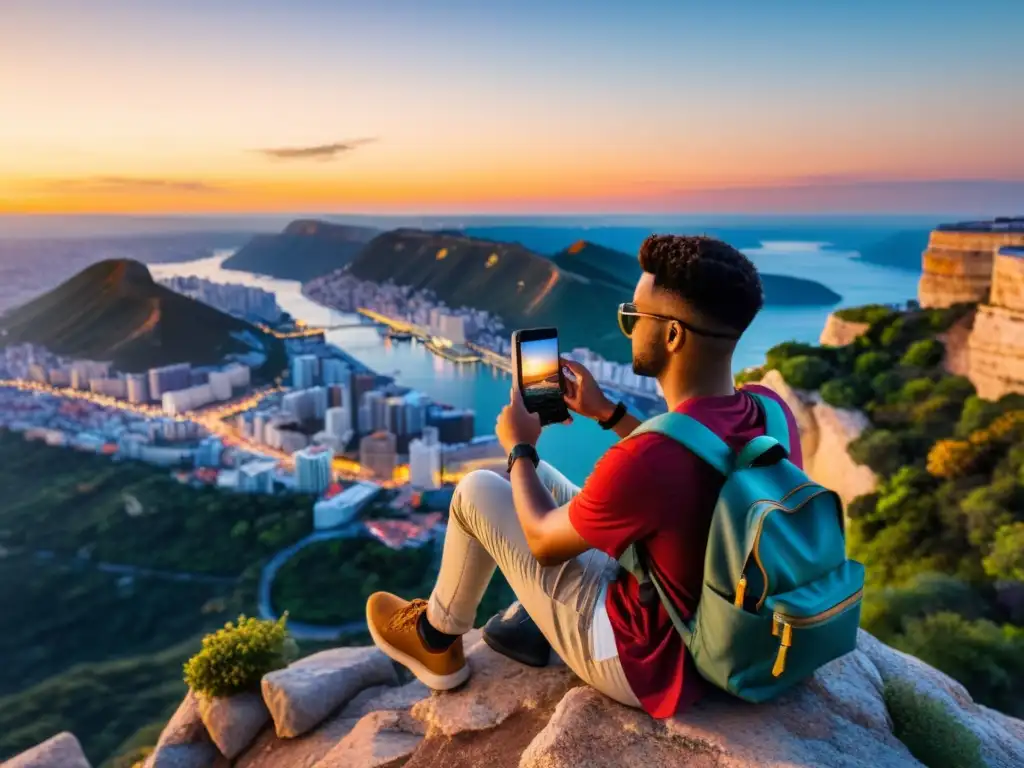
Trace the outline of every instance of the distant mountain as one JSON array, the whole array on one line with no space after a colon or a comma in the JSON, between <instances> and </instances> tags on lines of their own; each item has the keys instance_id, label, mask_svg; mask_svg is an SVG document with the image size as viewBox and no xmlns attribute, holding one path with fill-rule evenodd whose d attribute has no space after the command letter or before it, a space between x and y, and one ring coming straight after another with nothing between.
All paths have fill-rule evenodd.
<instances>
[{"instance_id":1,"label":"distant mountain","mask_svg":"<svg viewBox=\"0 0 1024 768\"><path fill-rule=\"evenodd\" d=\"M224 268L258 273L278 278L305 281L343 267L349 263L379 231L374 228L333 224L312 220L299 220L289 223L281 234L256 236L222 264Z\"/></svg>"},{"instance_id":2,"label":"distant mountain","mask_svg":"<svg viewBox=\"0 0 1024 768\"><path fill-rule=\"evenodd\" d=\"M589 242L581 240L552 257L552 261L565 271L582 276L594 281L601 281L612 287L625 288L631 293L642 271L636 257ZM842 297L823 284L811 280L767 273L760 273L767 306L809 306L832 305L838 303Z\"/></svg>"},{"instance_id":3,"label":"distant mountain","mask_svg":"<svg viewBox=\"0 0 1024 768\"><path fill-rule=\"evenodd\" d=\"M860 259L866 262L920 273L922 266L922 255L928 244L930 234L930 230L910 230L898 232L882 239L860 247Z\"/></svg>"},{"instance_id":4,"label":"distant mountain","mask_svg":"<svg viewBox=\"0 0 1024 768\"><path fill-rule=\"evenodd\" d=\"M629 359L630 347L617 329L616 306L631 297L632 288L603 279L596 281L563 270L556 263L517 244L501 243L457 234L408 229L400 229L379 235L371 241L348 267L348 271L359 279L383 282L388 280L422 290L430 290L450 306L465 306L488 310L500 316L510 328L519 327L558 326L563 349L586 345L610 359L624 361Z\"/></svg>"},{"instance_id":5,"label":"distant mountain","mask_svg":"<svg viewBox=\"0 0 1024 768\"><path fill-rule=\"evenodd\" d=\"M36 343L57 354L79 358L112 361L115 367L124 371L140 371L151 367L180 362L198 364L218 364L228 353L245 353L259 345L267 355L266 371L275 373L285 366L285 356L282 342L241 320L156 284L144 264L129 260L106 260L94 264L42 296L0 317L0 343Z\"/></svg>"}]
</instances>

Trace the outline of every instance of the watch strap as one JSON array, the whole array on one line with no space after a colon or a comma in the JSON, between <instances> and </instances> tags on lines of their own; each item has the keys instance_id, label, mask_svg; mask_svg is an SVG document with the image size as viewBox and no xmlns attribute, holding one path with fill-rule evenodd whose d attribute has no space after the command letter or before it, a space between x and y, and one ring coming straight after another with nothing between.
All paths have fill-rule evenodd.
<instances>
[{"instance_id":1,"label":"watch strap","mask_svg":"<svg viewBox=\"0 0 1024 768\"><path fill-rule=\"evenodd\" d=\"M621 401L619 401L611 415L606 420L598 422L601 427L606 430L611 429L624 417L627 411L626 405Z\"/></svg>"},{"instance_id":2,"label":"watch strap","mask_svg":"<svg viewBox=\"0 0 1024 768\"><path fill-rule=\"evenodd\" d=\"M521 443L514 446L509 454L507 466L507 472L511 473L512 468L516 461L521 458L528 458L536 468L539 463L539 456L535 447L527 443Z\"/></svg>"}]
</instances>

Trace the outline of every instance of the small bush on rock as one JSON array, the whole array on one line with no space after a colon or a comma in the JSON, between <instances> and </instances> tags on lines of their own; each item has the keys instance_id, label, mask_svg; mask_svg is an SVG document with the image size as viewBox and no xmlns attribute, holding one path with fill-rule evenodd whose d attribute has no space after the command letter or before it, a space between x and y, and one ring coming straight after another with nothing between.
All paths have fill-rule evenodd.
<instances>
[{"instance_id":1,"label":"small bush on rock","mask_svg":"<svg viewBox=\"0 0 1024 768\"><path fill-rule=\"evenodd\" d=\"M184 664L185 681L195 692L214 697L224 697L258 689L262 676L286 665L294 653L294 644L290 639L285 626L287 618L287 613L276 621L240 616L237 623L228 622L223 628L203 638L201 651Z\"/></svg>"},{"instance_id":2,"label":"small bush on rock","mask_svg":"<svg viewBox=\"0 0 1024 768\"><path fill-rule=\"evenodd\" d=\"M783 360L778 367L779 372L790 385L799 389L817 389L831 374L831 367L823 360L819 358L805 355L801 355Z\"/></svg>"},{"instance_id":3,"label":"small bush on rock","mask_svg":"<svg viewBox=\"0 0 1024 768\"><path fill-rule=\"evenodd\" d=\"M942 360L945 352L944 346L940 341L933 339L925 339L912 344L900 360L902 365L923 368L929 368L939 364Z\"/></svg>"},{"instance_id":4,"label":"small bush on rock","mask_svg":"<svg viewBox=\"0 0 1024 768\"><path fill-rule=\"evenodd\" d=\"M854 376L831 380L823 384L820 389L821 398L830 405L840 408L855 409L865 404L871 395L871 390L869 385L859 377Z\"/></svg>"},{"instance_id":5,"label":"small bush on rock","mask_svg":"<svg viewBox=\"0 0 1024 768\"><path fill-rule=\"evenodd\" d=\"M980 742L976 735L952 715L941 702L917 691L913 684L905 681L886 681L883 691L884 700L893 722L894 735L903 742L914 757L929 768L972 768L984 764L981 753Z\"/></svg>"}]
</instances>

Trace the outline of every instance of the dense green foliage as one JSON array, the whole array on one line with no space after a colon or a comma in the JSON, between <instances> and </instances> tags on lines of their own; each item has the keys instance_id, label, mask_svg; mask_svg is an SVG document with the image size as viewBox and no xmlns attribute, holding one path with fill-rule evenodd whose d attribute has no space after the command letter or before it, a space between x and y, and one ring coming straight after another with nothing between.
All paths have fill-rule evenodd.
<instances>
[{"instance_id":1,"label":"dense green foliage","mask_svg":"<svg viewBox=\"0 0 1024 768\"><path fill-rule=\"evenodd\" d=\"M877 491L850 502L847 509L849 554L867 565L868 587L862 624L885 642L922 658L965 684L979 701L1011 713L1024 713L1024 694L1007 682L1024 676L1024 647L1021 636L1024 614L1003 596L1007 584L1024 579L1024 398L1012 394L995 403L980 400L967 378L947 374L941 366L945 350L935 336L959 320L970 307L959 306L947 309L895 311L866 307L845 319L862 318L871 325L865 334L844 348L817 347L791 342L768 351L765 369L776 368L794 386L809 388L815 383L824 401L838 407L862 409L873 425L848 447L851 458L871 468L880 477Z\"/></svg>"},{"instance_id":2,"label":"dense green foliage","mask_svg":"<svg viewBox=\"0 0 1024 768\"><path fill-rule=\"evenodd\" d=\"M55 448L39 443L28 443L16 435L0 433L0 487L5 488L0 508L0 546L51 550L63 556L74 556L85 546L94 560L183 571L234 576L251 563L269 555L309 532L312 526L311 499L300 496L253 496L229 493L213 488L195 488L178 483L166 470L135 462L114 463L107 457ZM143 506L144 514L133 517L126 512L126 501L133 497Z\"/></svg>"},{"instance_id":3,"label":"dense green foliage","mask_svg":"<svg viewBox=\"0 0 1024 768\"><path fill-rule=\"evenodd\" d=\"M263 675L285 666L295 652L289 645L286 627L287 613L276 621L240 616L236 622L229 622L221 629L203 638L202 649L184 665L184 678L189 687L199 693L214 697L229 696L258 689Z\"/></svg>"},{"instance_id":4,"label":"dense green foliage","mask_svg":"<svg viewBox=\"0 0 1024 768\"><path fill-rule=\"evenodd\" d=\"M428 597L434 585L438 563L436 550L429 546L394 551L373 539L361 537L318 542L303 549L281 567L273 584L272 601L276 611L288 611L294 621L325 625L337 625L349 622L362 623L364 619L365 602L369 595L379 590L388 591L408 599ZM479 609L478 624L505 607L516 598L497 571Z\"/></svg>"},{"instance_id":5,"label":"dense green foliage","mask_svg":"<svg viewBox=\"0 0 1024 768\"><path fill-rule=\"evenodd\" d=\"M883 696L893 724L894 735L903 742L914 757L929 768L975 768L983 764L980 742L975 734L952 715L941 702L918 691L910 682L886 682L883 691Z\"/></svg>"},{"instance_id":6,"label":"dense green foliage","mask_svg":"<svg viewBox=\"0 0 1024 768\"><path fill-rule=\"evenodd\" d=\"M866 323L871 324L885 319L891 316L894 312L893 308L887 305L874 304L860 306L840 309L833 313L836 317L847 322Z\"/></svg>"}]
</instances>

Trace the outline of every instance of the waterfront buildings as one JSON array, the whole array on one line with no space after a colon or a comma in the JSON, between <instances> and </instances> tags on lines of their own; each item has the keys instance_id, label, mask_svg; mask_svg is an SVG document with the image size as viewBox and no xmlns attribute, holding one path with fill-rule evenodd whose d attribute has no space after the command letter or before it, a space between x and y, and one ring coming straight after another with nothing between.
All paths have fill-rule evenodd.
<instances>
[{"instance_id":1,"label":"waterfront buildings","mask_svg":"<svg viewBox=\"0 0 1024 768\"><path fill-rule=\"evenodd\" d=\"M436 427L424 427L422 438L411 440L409 447L409 457L410 485L415 488L428 490L440 487L439 481L440 477L442 449L439 439L439 434Z\"/></svg>"},{"instance_id":2,"label":"waterfront buildings","mask_svg":"<svg viewBox=\"0 0 1024 768\"><path fill-rule=\"evenodd\" d=\"M334 495L316 502L314 506L314 528L318 530L333 528L351 522L360 511L376 498L381 489L379 485L369 482L360 482Z\"/></svg>"},{"instance_id":3,"label":"waterfront buildings","mask_svg":"<svg viewBox=\"0 0 1024 768\"><path fill-rule=\"evenodd\" d=\"M326 490L330 485L332 478L332 470L333 452L328 446L312 446L293 453L295 469L296 488L299 492L319 494Z\"/></svg>"},{"instance_id":4,"label":"waterfront buildings","mask_svg":"<svg viewBox=\"0 0 1024 768\"><path fill-rule=\"evenodd\" d=\"M388 480L392 479L397 461L397 440L394 434L384 431L377 431L362 438L359 447L359 463L376 478L383 480Z\"/></svg>"}]
</instances>

